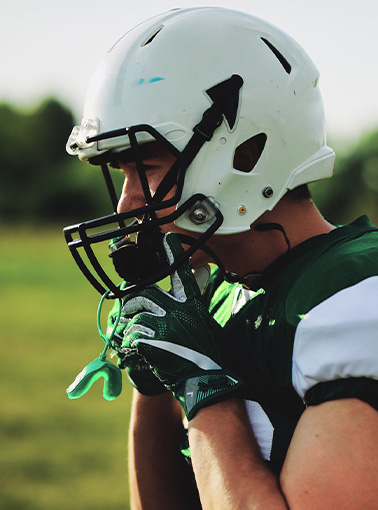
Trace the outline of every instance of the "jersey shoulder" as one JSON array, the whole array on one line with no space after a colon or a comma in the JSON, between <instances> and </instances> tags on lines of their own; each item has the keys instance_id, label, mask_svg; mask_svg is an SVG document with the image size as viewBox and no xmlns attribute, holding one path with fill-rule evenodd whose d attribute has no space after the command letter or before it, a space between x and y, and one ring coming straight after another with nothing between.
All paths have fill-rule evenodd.
<instances>
[{"instance_id":1,"label":"jersey shoulder","mask_svg":"<svg viewBox=\"0 0 378 510\"><path fill-rule=\"evenodd\" d=\"M310 240L309 250L294 261L282 277L281 284L284 288L284 293L287 297L286 302L286 312L289 323L296 326L305 314L318 305L344 289L351 287L370 277L378 275L378 229L371 224L365 216L350 225L336 229L330 233Z\"/></svg>"},{"instance_id":2,"label":"jersey shoulder","mask_svg":"<svg viewBox=\"0 0 378 510\"><path fill-rule=\"evenodd\" d=\"M288 294L287 303L287 311L291 321L296 324L293 351L293 385L298 393L309 405L336 398L356 397L378 404L378 311L377 307L378 299L378 230L374 227L366 225L366 221L345 229L341 230L318 250L317 257L311 259L310 267L303 268Z\"/></svg>"}]
</instances>

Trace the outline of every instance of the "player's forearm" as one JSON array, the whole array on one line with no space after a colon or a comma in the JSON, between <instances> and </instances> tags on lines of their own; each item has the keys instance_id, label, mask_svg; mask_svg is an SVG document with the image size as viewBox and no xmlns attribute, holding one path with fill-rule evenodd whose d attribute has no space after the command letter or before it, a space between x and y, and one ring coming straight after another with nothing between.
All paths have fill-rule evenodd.
<instances>
[{"instance_id":1,"label":"player's forearm","mask_svg":"<svg viewBox=\"0 0 378 510\"><path fill-rule=\"evenodd\" d=\"M243 403L237 399L231 399L200 410L197 414L189 423L189 437L193 466L200 495L203 510L243 509L263 510L286 510L288 507L282 494L277 479L266 466L247 422Z\"/></svg>"},{"instance_id":2,"label":"player's forearm","mask_svg":"<svg viewBox=\"0 0 378 510\"><path fill-rule=\"evenodd\" d=\"M185 508L180 490L182 460L179 450L180 434L182 429L181 414L181 408L169 392L153 397L147 397L140 394L135 391L133 401L129 437L129 474L131 510L146 509L150 510L171 509L176 510Z\"/></svg>"}]
</instances>

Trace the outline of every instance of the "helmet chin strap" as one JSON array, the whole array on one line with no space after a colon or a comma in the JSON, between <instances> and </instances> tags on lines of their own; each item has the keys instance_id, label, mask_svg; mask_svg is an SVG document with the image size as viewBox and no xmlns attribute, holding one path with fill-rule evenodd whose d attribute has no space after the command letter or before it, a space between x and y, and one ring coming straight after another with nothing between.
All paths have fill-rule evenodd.
<instances>
[{"instance_id":1,"label":"helmet chin strap","mask_svg":"<svg viewBox=\"0 0 378 510\"><path fill-rule=\"evenodd\" d=\"M291 245L287 235L282 225L281 225L277 223L264 223L262 224L257 224L255 227L256 230L261 231L277 230L281 232L283 234L285 241L287 245L287 252L291 249Z\"/></svg>"}]
</instances>

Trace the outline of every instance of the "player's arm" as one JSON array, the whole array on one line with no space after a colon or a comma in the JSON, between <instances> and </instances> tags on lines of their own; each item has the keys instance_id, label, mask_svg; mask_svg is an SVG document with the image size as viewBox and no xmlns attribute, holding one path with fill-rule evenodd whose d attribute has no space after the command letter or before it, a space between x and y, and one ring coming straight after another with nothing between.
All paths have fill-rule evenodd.
<instances>
[{"instance_id":1,"label":"player's arm","mask_svg":"<svg viewBox=\"0 0 378 510\"><path fill-rule=\"evenodd\" d=\"M267 467L261 455L246 415L243 402L235 397L199 410L189 423L189 439L192 461L203 510L253 510L284 510L288 508L280 489L278 479Z\"/></svg>"},{"instance_id":2,"label":"player's arm","mask_svg":"<svg viewBox=\"0 0 378 510\"><path fill-rule=\"evenodd\" d=\"M298 325L295 337L293 355L293 383L298 393L308 406L296 428L281 477L282 486L290 504L295 508L311 508L378 509L378 444L377 440L378 422L378 370L378 346L377 339L378 317L376 305L378 294L378 277L373 275L336 293L310 310Z\"/></svg>"},{"instance_id":3,"label":"player's arm","mask_svg":"<svg viewBox=\"0 0 378 510\"><path fill-rule=\"evenodd\" d=\"M378 509L378 443L377 439L378 423L378 412L368 404L356 399L341 399L309 407L303 414L294 434L281 475L281 485L290 507L299 510L303 509L310 510L314 509L331 510L338 508L345 510Z\"/></svg>"},{"instance_id":4,"label":"player's arm","mask_svg":"<svg viewBox=\"0 0 378 510\"><path fill-rule=\"evenodd\" d=\"M182 430L182 414L181 407L174 399L170 391L156 396L145 396L134 390L129 436L129 467L130 505L132 510L146 509L151 510L184 510L192 507L187 506L191 497L191 484L190 473L180 452L180 441Z\"/></svg>"},{"instance_id":5,"label":"player's arm","mask_svg":"<svg viewBox=\"0 0 378 510\"><path fill-rule=\"evenodd\" d=\"M293 508L352 509L378 509L378 443L377 439L378 423L377 403L378 387L378 349L377 336L378 318L376 305L378 293L378 276L372 276L338 292L315 307L302 319L296 331L293 354L293 383L299 395L308 405L296 428L281 475L281 484L289 503Z\"/></svg>"}]
</instances>

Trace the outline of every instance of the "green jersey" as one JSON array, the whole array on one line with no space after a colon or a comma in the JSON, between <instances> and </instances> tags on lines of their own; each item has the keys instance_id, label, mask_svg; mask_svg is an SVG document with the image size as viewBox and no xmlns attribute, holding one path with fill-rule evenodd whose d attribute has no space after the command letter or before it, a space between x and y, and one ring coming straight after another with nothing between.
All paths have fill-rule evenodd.
<instances>
[{"instance_id":1,"label":"green jersey","mask_svg":"<svg viewBox=\"0 0 378 510\"><path fill-rule=\"evenodd\" d=\"M329 233L311 238L291 250L277 261L255 280L253 291L223 281L218 271L214 272L205 296L212 314L223 327L222 351L224 365L243 378L245 403L250 422L263 456L275 473L279 473L298 420L307 406L335 399L355 397L367 402L378 409L378 231L364 215L350 225L337 228Z\"/></svg>"}]
</instances>

